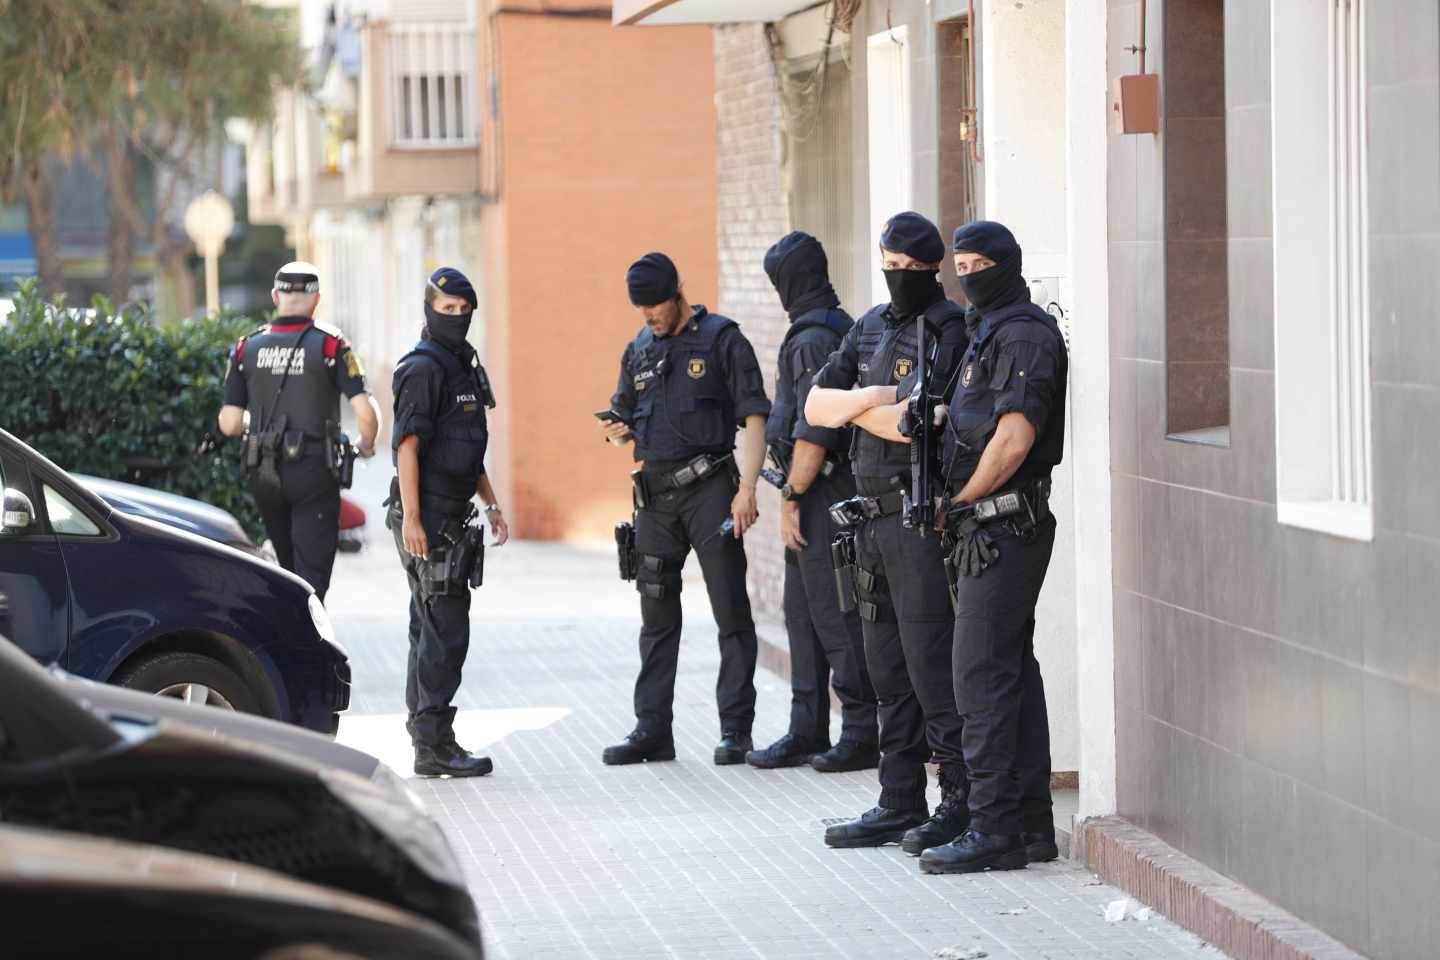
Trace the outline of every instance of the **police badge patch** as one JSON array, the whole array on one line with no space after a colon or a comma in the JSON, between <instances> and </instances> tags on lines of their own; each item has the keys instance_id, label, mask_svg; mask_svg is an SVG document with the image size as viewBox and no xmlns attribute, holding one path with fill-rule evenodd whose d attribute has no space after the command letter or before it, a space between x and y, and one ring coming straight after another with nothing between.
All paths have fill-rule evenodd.
<instances>
[{"instance_id":1,"label":"police badge patch","mask_svg":"<svg viewBox=\"0 0 1440 960\"><path fill-rule=\"evenodd\" d=\"M349 376L357 379L363 377L364 373L363 368L359 359L353 349L346 352L346 365Z\"/></svg>"},{"instance_id":2,"label":"police badge patch","mask_svg":"<svg viewBox=\"0 0 1440 960\"><path fill-rule=\"evenodd\" d=\"M960 384L967 389L972 383L974 363L970 363L965 366Z\"/></svg>"},{"instance_id":3,"label":"police badge patch","mask_svg":"<svg viewBox=\"0 0 1440 960\"><path fill-rule=\"evenodd\" d=\"M909 376L913 370L914 362L911 358L901 357L896 360L893 373L894 379L898 382Z\"/></svg>"},{"instance_id":4,"label":"police badge patch","mask_svg":"<svg viewBox=\"0 0 1440 960\"><path fill-rule=\"evenodd\" d=\"M689 359L687 368L687 372L690 377L697 380L703 378L706 372L706 362L704 358L697 358Z\"/></svg>"}]
</instances>

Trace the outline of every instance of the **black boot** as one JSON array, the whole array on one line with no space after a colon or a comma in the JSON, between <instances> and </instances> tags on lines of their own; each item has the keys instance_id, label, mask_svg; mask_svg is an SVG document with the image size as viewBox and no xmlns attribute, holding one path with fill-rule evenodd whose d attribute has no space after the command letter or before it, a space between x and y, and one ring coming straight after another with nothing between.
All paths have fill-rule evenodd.
<instances>
[{"instance_id":1,"label":"black boot","mask_svg":"<svg viewBox=\"0 0 1440 960\"><path fill-rule=\"evenodd\" d=\"M920 859L920 870L929 874L958 873L973 873L991 870L1009 870L1025 868L1027 861L1026 847L1019 834L986 834L967 829L955 842L925 850Z\"/></svg>"},{"instance_id":2,"label":"black boot","mask_svg":"<svg viewBox=\"0 0 1440 960\"><path fill-rule=\"evenodd\" d=\"M676 756L672 733L667 732L663 733L652 732L638 728L628 735L623 743L606 747L602 754L602 762L607 765L623 765L651 761L667 761L674 760Z\"/></svg>"},{"instance_id":3,"label":"black boot","mask_svg":"<svg viewBox=\"0 0 1440 960\"><path fill-rule=\"evenodd\" d=\"M942 772L942 797L929 820L906 833L901 842L902 849L912 856L920 856L926 849L942 846L956 840L970 824L968 807L957 784L945 782Z\"/></svg>"},{"instance_id":4,"label":"black boot","mask_svg":"<svg viewBox=\"0 0 1440 960\"><path fill-rule=\"evenodd\" d=\"M834 748L813 757L811 764L815 770L825 773L854 771L872 769L878 766L879 756L878 746L873 743L864 743L854 740L842 738Z\"/></svg>"},{"instance_id":5,"label":"black boot","mask_svg":"<svg viewBox=\"0 0 1440 960\"><path fill-rule=\"evenodd\" d=\"M723 731L721 741L716 747L714 753L714 764L719 765L731 765L745 763L748 754L753 748L753 742L750 734L733 731Z\"/></svg>"},{"instance_id":6,"label":"black boot","mask_svg":"<svg viewBox=\"0 0 1440 960\"><path fill-rule=\"evenodd\" d=\"M752 750L745 755L745 762L754 767L765 769L800 766L810 762L813 756L830 749L828 743L815 743L788 733L763 750Z\"/></svg>"},{"instance_id":7,"label":"black boot","mask_svg":"<svg viewBox=\"0 0 1440 960\"><path fill-rule=\"evenodd\" d=\"M924 822L926 818L926 810L896 810L878 806L868 811L855 820L826 827L824 842L831 847L846 848L879 846L900 841L908 830Z\"/></svg>"},{"instance_id":8,"label":"black boot","mask_svg":"<svg viewBox=\"0 0 1440 960\"><path fill-rule=\"evenodd\" d=\"M471 754L453 741L432 745L419 745L415 746L414 774L424 777L466 777L483 776L492 772L493 764L490 758Z\"/></svg>"},{"instance_id":9,"label":"black boot","mask_svg":"<svg viewBox=\"0 0 1440 960\"><path fill-rule=\"evenodd\" d=\"M1054 861L1060 856L1054 833L1050 832L1027 832L1022 834L1022 839L1026 847L1027 859L1030 863Z\"/></svg>"}]
</instances>

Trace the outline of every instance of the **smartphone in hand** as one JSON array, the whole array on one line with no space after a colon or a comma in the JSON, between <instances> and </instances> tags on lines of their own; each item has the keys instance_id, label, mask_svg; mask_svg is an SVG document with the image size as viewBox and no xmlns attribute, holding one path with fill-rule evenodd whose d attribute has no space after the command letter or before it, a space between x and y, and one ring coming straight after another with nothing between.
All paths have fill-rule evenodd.
<instances>
[{"instance_id":1,"label":"smartphone in hand","mask_svg":"<svg viewBox=\"0 0 1440 960\"><path fill-rule=\"evenodd\" d=\"M609 408L604 410L596 411L592 414L596 419L606 423L620 422L621 418L619 414Z\"/></svg>"}]
</instances>

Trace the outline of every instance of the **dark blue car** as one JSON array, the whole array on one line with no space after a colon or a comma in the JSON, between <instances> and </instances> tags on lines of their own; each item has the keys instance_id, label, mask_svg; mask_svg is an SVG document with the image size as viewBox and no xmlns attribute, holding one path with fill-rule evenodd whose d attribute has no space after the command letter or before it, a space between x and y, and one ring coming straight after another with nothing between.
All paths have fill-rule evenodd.
<instances>
[{"instance_id":1,"label":"dark blue car","mask_svg":"<svg viewBox=\"0 0 1440 960\"><path fill-rule=\"evenodd\" d=\"M262 715L333 734L349 699L350 666L323 605L306 582L274 565L171 524L117 509L10 434L0 429L0 485L5 495L0 523L0 630L42 663L57 663L72 674L151 692Z\"/></svg>"}]
</instances>

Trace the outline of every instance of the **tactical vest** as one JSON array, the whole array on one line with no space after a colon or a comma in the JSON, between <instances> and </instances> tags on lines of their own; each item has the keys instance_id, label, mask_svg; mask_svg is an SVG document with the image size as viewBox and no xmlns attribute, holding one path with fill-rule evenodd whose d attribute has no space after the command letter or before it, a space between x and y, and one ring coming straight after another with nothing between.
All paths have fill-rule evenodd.
<instances>
[{"instance_id":1,"label":"tactical vest","mask_svg":"<svg viewBox=\"0 0 1440 960\"><path fill-rule=\"evenodd\" d=\"M915 319L895 320L889 312L889 304L874 307L858 321L856 341L858 353L859 386L900 385L915 372L918 356ZM850 454L856 477L872 480L887 480L893 477L908 477L910 470L910 450L908 444L883 440L860 428L853 432ZM942 329L950 323L964 324L965 308L945 298L927 309L926 316L935 327ZM934 349L934 333L927 340L927 347ZM932 387L937 393L946 385L937 383Z\"/></svg>"},{"instance_id":2,"label":"tactical vest","mask_svg":"<svg viewBox=\"0 0 1440 960\"><path fill-rule=\"evenodd\" d=\"M970 478L996 428L997 420L994 415L995 395L1006 387L1013 373L1006 362L997 362L997 333L1013 323L1039 323L1058 341L1057 389L1052 410L1043 434L1037 437L1029 453L1012 478L1016 482L1048 476L1053 465L1058 464L1063 452L1064 413L1064 384L1069 363L1063 338L1053 317L1033 303L1026 302L1009 308L983 321L961 362L960 376L949 406L942 453L947 481L956 491Z\"/></svg>"},{"instance_id":3,"label":"tactical vest","mask_svg":"<svg viewBox=\"0 0 1440 960\"><path fill-rule=\"evenodd\" d=\"M766 445L778 445L788 449L794 446L793 429L800 412L796 406L798 398L793 386L793 372L787 363L786 352L793 338L806 329L818 327L829 331L827 346L831 352L838 347L843 337L854 324L853 320L840 309L823 309L810 311L793 321L786 333L779 351L779 375L785 382L777 383L774 400L766 425Z\"/></svg>"},{"instance_id":4,"label":"tactical vest","mask_svg":"<svg viewBox=\"0 0 1440 960\"><path fill-rule=\"evenodd\" d=\"M663 461L687 459L705 453L726 453L733 450L736 433L734 402L725 377L718 341L726 329L738 326L734 320L701 310L679 333L657 339L648 326L633 340L628 369L636 390L633 427L636 461Z\"/></svg>"},{"instance_id":5,"label":"tactical vest","mask_svg":"<svg viewBox=\"0 0 1440 960\"><path fill-rule=\"evenodd\" d=\"M333 372L341 337L308 322L303 325L278 323L261 328L241 339L236 350L241 373L246 381L251 432L259 436L278 429L279 417L285 417L286 431L302 430L311 440L323 440L327 434L327 422L338 424L340 419L340 392L335 383Z\"/></svg>"},{"instance_id":6,"label":"tactical vest","mask_svg":"<svg viewBox=\"0 0 1440 960\"><path fill-rule=\"evenodd\" d=\"M424 355L438 363L444 375L440 407L434 419L434 434L422 449L419 484L422 497L436 497L453 502L457 513L474 496L488 445L488 427L486 409L495 405L486 374L476 358L467 363L454 352L432 340L423 339L401 360L401 364Z\"/></svg>"}]
</instances>

